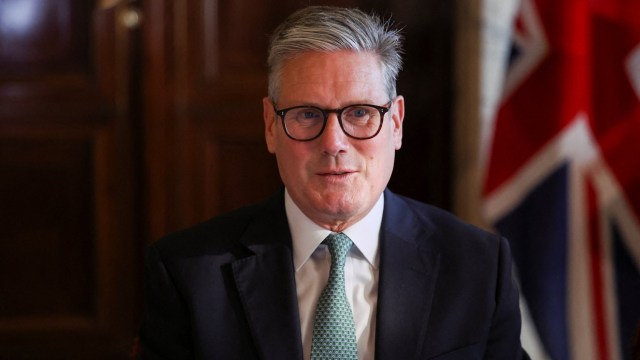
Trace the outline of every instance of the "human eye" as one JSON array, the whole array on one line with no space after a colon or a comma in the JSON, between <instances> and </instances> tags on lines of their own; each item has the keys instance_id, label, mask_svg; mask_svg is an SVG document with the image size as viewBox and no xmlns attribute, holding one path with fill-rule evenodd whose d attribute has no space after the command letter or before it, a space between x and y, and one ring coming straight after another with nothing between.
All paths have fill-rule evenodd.
<instances>
[{"instance_id":1,"label":"human eye","mask_svg":"<svg viewBox=\"0 0 640 360\"><path fill-rule=\"evenodd\" d=\"M299 108L292 111L290 120L295 122L297 126L313 126L323 122L323 113L318 109L309 107L307 108Z\"/></svg>"},{"instance_id":2,"label":"human eye","mask_svg":"<svg viewBox=\"0 0 640 360\"><path fill-rule=\"evenodd\" d=\"M374 113L372 111L373 109L366 106L352 106L354 107L349 107L344 111L343 115L343 119L349 122L356 123L365 123L372 119Z\"/></svg>"},{"instance_id":3,"label":"human eye","mask_svg":"<svg viewBox=\"0 0 640 360\"><path fill-rule=\"evenodd\" d=\"M298 115L298 118L303 119L315 119L319 117L319 114L317 110L313 109L305 109L301 111L300 111Z\"/></svg>"}]
</instances>

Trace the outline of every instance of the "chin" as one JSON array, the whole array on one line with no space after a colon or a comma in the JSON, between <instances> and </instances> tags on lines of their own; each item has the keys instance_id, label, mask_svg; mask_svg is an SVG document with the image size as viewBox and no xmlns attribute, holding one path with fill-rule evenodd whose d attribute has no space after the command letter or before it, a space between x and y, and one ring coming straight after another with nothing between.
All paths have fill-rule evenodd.
<instances>
[{"instance_id":1,"label":"chin","mask_svg":"<svg viewBox=\"0 0 640 360\"><path fill-rule=\"evenodd\" d=\"M337 218L344 219L348 219L355 215L360 207L361 207L359 203L354 203L352 197L343 198L345 196L336 198L334 197L329 197L324 199L324 205L328 213L332 214Z\"/></svg>"}]
</instances>

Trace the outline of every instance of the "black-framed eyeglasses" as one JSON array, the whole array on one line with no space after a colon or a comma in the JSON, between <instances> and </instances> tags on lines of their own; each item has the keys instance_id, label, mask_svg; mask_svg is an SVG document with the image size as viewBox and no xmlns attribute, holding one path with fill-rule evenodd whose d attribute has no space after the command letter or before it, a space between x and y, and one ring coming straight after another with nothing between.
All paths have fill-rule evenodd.
<instances>
[{"instance_id":1,"label":"black-framed eyeglasses","mask_svg":"<svg viewBox=\"0 0 640 360\"><path fill-rule=\"evenodd\" d=\"M328 117L330 113L336 113L341 128L346 135L352 138L360 140L370 139L378 135L382 127L384 115L389 111L392 101L382 106L367 104L355 104L339 109L322 109L318 107L305 105L301 106L296 106L283 109L276 109L274 104L274 111L282 120L284 130L288 137L294 140L301 141L310 141L319 137L325 129Z\"/></svg>"}]
</instances>

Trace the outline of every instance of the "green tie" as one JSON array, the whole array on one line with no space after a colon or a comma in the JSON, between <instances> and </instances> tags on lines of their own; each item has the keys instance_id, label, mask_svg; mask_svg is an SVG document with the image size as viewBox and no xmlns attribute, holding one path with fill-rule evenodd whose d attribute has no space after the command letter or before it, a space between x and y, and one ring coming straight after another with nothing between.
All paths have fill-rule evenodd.
<instances>
[{"instance_id":1,"label":"green tie","mask_svg":"<svg viewBox=\"0 0 640 360\"><path fill-rule=\"evenodd\" d=\"M347 254L353 242L343 233L332 233L322 242L328 245L331 256L331 266L328 282L320 297L316 308L311 349L311 359L315 360L326 359L357 359L355 328L352 311L346 296L344 277L344 265Z\"/></svg>"}]
</instances>

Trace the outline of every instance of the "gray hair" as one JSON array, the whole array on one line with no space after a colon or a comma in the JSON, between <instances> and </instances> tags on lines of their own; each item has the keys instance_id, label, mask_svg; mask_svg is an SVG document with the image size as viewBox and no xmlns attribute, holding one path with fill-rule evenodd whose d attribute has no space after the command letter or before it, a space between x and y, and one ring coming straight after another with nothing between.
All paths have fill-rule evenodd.
<instances>
[{"instance_id":1,"label":"gray hair","mask_svg":"<svg viewBox=\"0 0 640 360\"><path fill-rule=\"evenodd\" d=\"M268 59L269 75L268 94L271 100L275 102L278 98L281 73L285 62L305 52L310 51L328 52L342 50L351 50L359 52L370 52L378 55L381 63L385 89L390 99L396 96L396 81L402 65L402 36L399 30L392 29L389 21L383 21L377 16L373 14L367 14L357 9L326 6L309 6L298 11L289 16L274 32L271 37Z\"/></svg>"}]
</instances>

